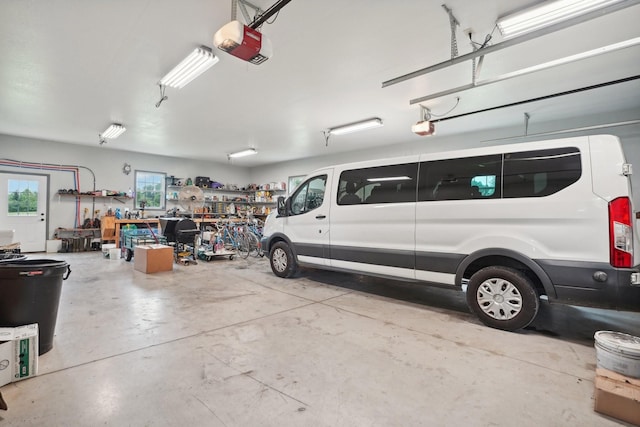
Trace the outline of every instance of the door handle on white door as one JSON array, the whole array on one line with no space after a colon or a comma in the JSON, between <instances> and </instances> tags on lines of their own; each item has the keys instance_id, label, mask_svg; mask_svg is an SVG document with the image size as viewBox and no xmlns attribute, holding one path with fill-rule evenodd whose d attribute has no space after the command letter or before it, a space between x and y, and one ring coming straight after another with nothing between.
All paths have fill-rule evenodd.
<instances>
[{"instance_id":1,"label":"door handle on white door","mask_svg":"<svg viewBox=\"0 0 640 427\"><path fill-rule=\"evenodd\" d=\"M322 214L318 215L314 218L319 219L324 219L327 217L324 215L320 215Z\"/></svg>"}]
</instances>

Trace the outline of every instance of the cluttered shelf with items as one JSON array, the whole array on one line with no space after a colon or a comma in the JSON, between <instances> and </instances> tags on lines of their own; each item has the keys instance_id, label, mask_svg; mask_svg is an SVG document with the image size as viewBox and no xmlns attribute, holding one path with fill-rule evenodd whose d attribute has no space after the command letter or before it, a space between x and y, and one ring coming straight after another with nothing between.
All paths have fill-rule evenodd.
<instances>
[{"instance_id":1,"label":"cluttered shelf with items","mask_svg":"<svg viewBox=\"0 0 640 427\"><path fill-rule=\"evenodd\" d=\"M286 191L286 183L282 182L278 183L274 182L263 184L249 184L245 186L239 186L235 184L224 184L211 180L207 177L196 177L195 182L189 178L185 180L171 176L167 181L166 201L176 204L168 212L174 215L180 215L182 211L187 211L202 219L240 215L267 216L275 206L279 195L284 195Z\"/></svg>"},{"instance_id":2,"label":"cluttered shelf with items","mask_svg":"<svg viewBox=\"0 0 640 427\"><path fill-rule=\"evenodd\" d=\"M273 182L240 186L236 184L223 184L205 177L196 177L195 181L189 178L185 180L172 176L166 180L165 193L166 206L162 210L149 208L144 200L138 200L132 190L127 191L99 190L87 191L59 189L57 193L59 200L73 199L77 202L76 225L72 228L58 228L54 236L61 244L60 252L70 252L98 250L104 245L122 247L122 231L132 228L159 229L160 218L190 219L201 232L213 228L220 223L244 222L248 218L264 218L275 208L278 196L286 195L286 182ZM123 203L134 200L133 210L130 205L113 209L110 205L104 214L94 205L90 208L84 207L84 217L81 217L81 203L85 198L93 201L106 198Z\"/></svg>"}]
</instances>

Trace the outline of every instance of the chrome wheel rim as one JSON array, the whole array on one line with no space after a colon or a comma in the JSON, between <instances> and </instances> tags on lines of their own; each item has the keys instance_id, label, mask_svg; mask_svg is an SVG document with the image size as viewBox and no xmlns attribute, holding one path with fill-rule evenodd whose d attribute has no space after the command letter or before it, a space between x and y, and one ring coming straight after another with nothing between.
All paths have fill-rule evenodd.
<instances>
[{"instance_id":1,"label":"chrome wheel rim","mask_svg":"<svg viewBox=\"0 0 640 427\"><path fill-rule=\"evenodd\" d=\"M284 250L280 248L276 248L272 255L272 262L275 269L279 272L284 272L287 267L287 256Z\"/></svg>"},{"instance_id":2,"label":"chrome wheel rim","mask_svg":"<svg viewBox=\"0 0 640 427\"><path fill-rule=\"evenodd\" d=\"M521 312L523 300L521 293L512 283L507 280L500 278L491 278L484 281L479 287L477 291L476 298L479 306L486 315L498 320L511 320Z\"/></svg>"}]
</instances>

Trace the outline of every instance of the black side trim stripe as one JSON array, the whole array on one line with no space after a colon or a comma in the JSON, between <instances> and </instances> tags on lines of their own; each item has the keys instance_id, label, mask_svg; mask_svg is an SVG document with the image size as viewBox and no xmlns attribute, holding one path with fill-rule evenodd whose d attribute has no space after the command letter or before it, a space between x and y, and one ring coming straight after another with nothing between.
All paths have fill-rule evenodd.
<instances>
[{"instance_id":1,"label":"black side trim stripe","mask_svg":"<svg viewBox=\"0 0 640 427\"><path fill-rule=\"evenodd\" d=\"M455 274L459 265L467 255L463 254L442 253L428 252L416 252L416 270L437 272L442 273Z\"/></svg>"},{"instance_id":2,"label":"black side trim stripe","mask_svg":"<svg viewBox=\"0 0 640 427\"><path fill-rule=\"evenodd\" d=\"M342 246L333 246L303 243L299 243L294 245L297 255L331 259L336 260L391 267L429 271L451 274L455 274L459 264L467 256L464 254L456 254L425 252L416 252L409 250L397 250Z\"/></svg>"},{"instance_id":3,"label":"black side trim stripe","mask_svg":"<svg viewBox=\"0 0 640 427\"><path fill-rule=\"evenodd\" d=\"M329 246L320 244L298 243L294 244L295 251L298 256L306 256L322 258L329 258Z\"/></svg>"},{"instance_id":4,"label":"black side trim stripe","mask_svg":"<svg viewBox=\"0 0 640 427\"><path fill-rule=\"evenodd\" d=\"M395 250L370 248L352 247L342 247L331 246L331 259L369 264L380 265L399 268L414 269L415 265L414 251Z\"/></svg>"}]
</instances>

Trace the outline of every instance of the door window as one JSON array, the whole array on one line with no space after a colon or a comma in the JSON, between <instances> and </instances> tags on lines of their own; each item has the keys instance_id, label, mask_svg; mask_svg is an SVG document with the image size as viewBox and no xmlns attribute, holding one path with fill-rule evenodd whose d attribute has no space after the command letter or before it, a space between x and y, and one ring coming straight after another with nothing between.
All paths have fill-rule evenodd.
<instances>
[{"instance_id":1,"label":"door window","mask_svg":"<svg viewBox=\"0 0 640 427\"><path fill-rule=\"evenodd\" d=\"M311 179L299 187L291 199L291 213L294 215L302 214L315 209L321 206L323 202L326 187L327 175L322 175Z\"/></svg>"},{"instance_id":2,"label":"door window","mask_svg":"<svg viewBox=\"0 0 640 427\"><path fill-rule=\"evenodd\" d=\"M8 179L8 193L7 214L11 216L33 216L38 214L38 194L39 190L38 181L28 180L24 180Z\"/></svg>"}]
</instances>

